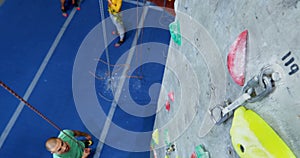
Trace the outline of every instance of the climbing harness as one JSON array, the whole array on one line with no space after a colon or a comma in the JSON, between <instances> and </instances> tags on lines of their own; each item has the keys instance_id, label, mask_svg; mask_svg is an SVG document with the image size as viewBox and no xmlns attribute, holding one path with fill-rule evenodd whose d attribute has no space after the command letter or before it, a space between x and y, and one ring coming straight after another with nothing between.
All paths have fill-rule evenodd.
<instances>
[{"instance_id":1,"label":"climbing harness","mask_svg":"<svg viewBox=\"0 0 300 158\"><path fill-rule=\"evenodd\" d=\"M275 87L273 78L272 77L274 73L274 71L270 68L269 64L261 69L259 74L251 78L243 88L243 94L231 103L230 100L226 100L223 104L218 104L209 109L209 113L211 117L215 124L219 125L221 124L228 119L232 115L234 110L240 106L246 103L251 103L259 101L265 97L273 91Z\"/></svg>"}]
</instances>

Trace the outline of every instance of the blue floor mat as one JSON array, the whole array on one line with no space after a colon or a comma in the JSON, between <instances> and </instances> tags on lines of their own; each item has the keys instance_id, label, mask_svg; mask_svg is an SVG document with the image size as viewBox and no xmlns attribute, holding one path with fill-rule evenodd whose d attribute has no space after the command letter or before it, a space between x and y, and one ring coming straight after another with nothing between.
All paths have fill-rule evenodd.
<instances>
[{"instance_id":1,"label":"blue floor mat","mask_svg":"<svg viewBox=\"0 0 300 158\"><path fill-rule=\"evenodd\" d=\"M64 19L49 20L53 16L51 13L55 14L55 5L51 4L51 2L35 2L30 4L20 0L14 1L7 1L0 7L0 16L1 20L0 23L1 27L0 32L1 36L0 43L1 56L0 61L0 76L1 80L10 86L22 96L25 92L38 68L38 66L42 61L55 37L57 30L63 22ZM4 130L5 126L18 105L18 101L2 89L1 90L1 106L7 110L1 112L1 124L0 128L1 132ZM44 16L35 16L42 12ZM46 8L41 8L42 5L50 6Z\"/></svg>"},{"instance_id":2,"label":"blue floor mat","mask_svg":"<svg viewBox=\"0 0 300 158\"><path fill-rule=\"evenodd\" d=\"M26 1L17 0L13 1L6 1L0 8L0 35L1 33L0 44L1 55L0 62L0 80L8 85L17 92L20 96L24 96L26 91L57 36L66 19L61 16L60 5L58 1L36 1L32 0ZM72 74L77 53L86 37L95 27L101 20L98 1L83 1L80 11L77 11L66 29L46 67L33 90L28 100L30 103L61 128L72 129L89 132L89 130L78 113L74 100L72 86ZM154 112L156 108L155 103L158 96L158 87L150 88L153 83L161 83L167 52L167 48L170 37L168 30L155 28L144 28L137 39L137 44L146 44L137 50L142 51L133 58L131 65L138 68L130 70L128 79L130 95L137 104L142 107L148 104L154 104L151 108ZM59 131L52 126L27 107L24 107L0 149L0 157L51 157L51 155L44 147L44 141L49 137L57 135ZM140 117L129 114L119 105L116 110L112 121L120 127L129 131L142 132L151 132L155 118L155 114L145 117ZM19 101L2 88L0 90L1 97L0 104L3 109L0 113L0 130L1 134L12 116L19 103ZM117 64L122 55L131 48L135 37L135 30L129 30L126 35L126 42L119 48L114 48L113 44L118 40L117 37L107 46L110 52L109 61L112 65ZM101 152L101 157L106 158L118 157L143 158L149 157L149 152L131 151L124 151L105 143ZM112 103L113 92L108 90L106 94L104 93L107 87L107 80L98 80L95 78L98 95L98 99L101 104L103 110L107 115ZM157 25L163 25L168 26L166 20L159 21L169 15L161 11L153 10L149 10L146 19L151 20ZM149 55L153 51L158 53L159 63L149 62L141 64ZM99 62L95 73L102 77L106 75L107 65ZM142 140L134 140L145 145L150 144L150 134ZM137 6L132 3L123 3L123 10L136 7ZM154 44L146 45L151 42L163 44L161 51L157 51ZM93 149L98 145L98 135L93 137L94 141ZM151 100L148 93L149 89L155 94ZM130 22L128 19L126 25L136 25L136 21ZM103 56L99 56L99 59L108 60L104 52ZM111 132L107 139L114 138L114 132ZM116 66L110 66L110 71L114 72ZM108 17L107 10L104 17ZM134 78L134 76L138 76L143 78ZM114 29L111 27L108 33ZM162 36L154 36L159 33ZM111 23L106 24L112 27ZM106 2L103 7L107 7ZM72 10L68 10L69 15Z\"/></svg>"}]
</instances>

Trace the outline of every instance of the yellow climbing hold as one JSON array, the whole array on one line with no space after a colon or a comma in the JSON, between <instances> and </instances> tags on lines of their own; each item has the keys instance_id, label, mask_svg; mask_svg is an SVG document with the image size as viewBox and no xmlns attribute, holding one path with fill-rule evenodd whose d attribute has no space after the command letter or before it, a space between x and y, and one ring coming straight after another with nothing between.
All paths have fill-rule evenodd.
<instances>
[{"instance_id":1,"label":"yellow climbing hold","mask_svg":"<svg viewBox=\"0 0 300 158\"><path fill-rule=\"evenodd\" d=\"M253 110L248 110L242 106L235 111L231 129L230 132L232 143L235 150L241 158L252 158L256 157L263 158L297 158L285 143L267 123L257 114Z\"/></svg>"},{"instance_id":2,"label":"yellow climbing hold","mask_svg":"<svg viewBox=\"0 0 300 158\"><path fill-rule=\"evenodd\" d=\"M159 134L158 129L155 129L152 134L152 138L155 143L155 144L159 144Z\"/></svg>"}]
</instances>

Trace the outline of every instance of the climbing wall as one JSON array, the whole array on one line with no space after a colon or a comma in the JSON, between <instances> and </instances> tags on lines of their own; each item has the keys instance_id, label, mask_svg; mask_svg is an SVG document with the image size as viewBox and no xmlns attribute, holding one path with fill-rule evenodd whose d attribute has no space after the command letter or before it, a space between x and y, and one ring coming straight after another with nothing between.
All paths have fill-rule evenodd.
<instances>
[{"instance_id":1,"label":"climbing wall","mask_svg":"<svg viewBox=\"0 0 300 158\"><path fill-rule=\"evenodd\" d=\"M252 1L226 1L183 0L174 2L176 17L170 28L172 39L169 50L157 111L156 119L151 147L153 152L153 157L172 157L176 158L199 157L228 157L259 156L246 145L254 144L254 150L261 150L273 156L277 155L271 152L276 150L292 154L288 157L300 157L300 138L299 134L300 130L300 103L297 98L300 93L300 74L299 70L300 58L300 34L298 30L300 23L300 4L298 0ZM251 110L261 118L270 128L263 128L257 129L235 126L232 121L234 117L240 117L239 113L232 115L225 121L215 126L214 114L209 113L209 109L228 100L234 101L242 95L250 79L255 76L261 77L260 73L270 78L272 88L269 93L256 101L243 103L245 108ZM267 145L273 135L268 139L260 140L269 129L275 133L273 137L279 138L279 142L271 147ZM248 138L247 129L252 135L247 143L236 145L233 140L241 141ZM263 89L267 88L266 83L258 82ZM281 145L287 149L283 151ZM256 144L257 140L261 143Z\"/></svg>"}]
</instances>

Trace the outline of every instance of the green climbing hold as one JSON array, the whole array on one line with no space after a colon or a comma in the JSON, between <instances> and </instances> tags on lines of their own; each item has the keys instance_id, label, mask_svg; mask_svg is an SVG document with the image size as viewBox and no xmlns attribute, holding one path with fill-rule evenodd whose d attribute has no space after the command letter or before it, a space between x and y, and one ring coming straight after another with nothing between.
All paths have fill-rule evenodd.
<instances>
[{"instance_id":1,"label":"green climbing hold","mask_svg":"<svg viewBox=\"0 0 300 158\"><path fill-rule=\"evenodd\" d=\"M209 153L206 151L204 149L202 145L199 145L195 147L195 152L197 156L197 158L209 158Z\"/></svg>"},{"instance_id":2,"label":"green climbing hold","mask_svg":"<svg viewBox=\"0 0 300 158\"><path fill-rule=\"evenodd\" d=\"M180 28L180 24L178 20L175 20L175 21L169 24L169 28L171 36L171 37L176 44L181 45L181 37Z\"/></svg>"},{"instance_id":3,"label":"green climbing hold","mask_svg":"<svg viewBox=\"0 0 300 158\"><path fill-rule=\"evenodd\" d=\"M164 132L164 139L165 145L170 146L171 144L169 138L169 136L168 129L165 129Z\"/></svg>"}]
</instances>

